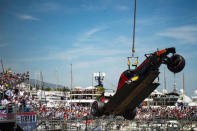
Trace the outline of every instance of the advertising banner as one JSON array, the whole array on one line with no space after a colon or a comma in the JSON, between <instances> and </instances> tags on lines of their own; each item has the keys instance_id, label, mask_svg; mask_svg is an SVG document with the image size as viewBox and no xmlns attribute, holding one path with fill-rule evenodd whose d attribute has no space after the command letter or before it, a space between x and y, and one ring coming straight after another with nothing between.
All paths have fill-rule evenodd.
<instances>
[{"instance_id":1,"label":"advertising banner","mask_svg":"<svg viewBox=\"0 0 197 131\"><path fill-rule=\"evenodd\" d=\"M7 111L5 110L0 110L0 120L6 120L7 118Z\"/></svg>"},{"instance_id":2,"label":"advertising banner","mask_svg":"<svg viewBox=\"0 0 197 131\"><path fill-rule=\"evenodd\" d=\"M22 113L17 113L16 116L16 122L25 130L31 130L31 131L35 129L36 129L36 119L37 121L36 117L36 113L34 112L26 112Z\"/></svg>"},{"instance_id":3,"label":"advertising banner","mask_svg":"<svg viewBox=\"0 0 197 131\"><path fill-rule=\"evenodd\" d=\"M0 114L0 120L7 120L7 114Z\"/></svg>"}]
</instances>

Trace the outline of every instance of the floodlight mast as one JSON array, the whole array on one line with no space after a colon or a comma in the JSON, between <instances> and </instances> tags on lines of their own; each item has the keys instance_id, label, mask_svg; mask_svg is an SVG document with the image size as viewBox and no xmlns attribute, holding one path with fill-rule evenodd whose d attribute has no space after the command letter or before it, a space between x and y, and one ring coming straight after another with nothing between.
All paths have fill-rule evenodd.
<instances>
[{"instance_id":1,"label":"floodlight mast","mask_svg":"<svg viewBox=\"0 0 197 131\"><path fill-rule=\"evenodd\" d=\"M103 81L106 74L104 73L96 72L98 73L93 73L93 75L95 79L98 83L97 87L98 86L99 87L103 87Z\"/></svg>"},{"instance_id":2,"label":"floodlight mast","mask_svg":"<svg viewBox=\"0 0 197 131\"><path fill-rule=\"evenodd\" d=\"M1 62L3 73L5 73L3 63L2 59L1 58Z\"/></svg>"}]
</instances>

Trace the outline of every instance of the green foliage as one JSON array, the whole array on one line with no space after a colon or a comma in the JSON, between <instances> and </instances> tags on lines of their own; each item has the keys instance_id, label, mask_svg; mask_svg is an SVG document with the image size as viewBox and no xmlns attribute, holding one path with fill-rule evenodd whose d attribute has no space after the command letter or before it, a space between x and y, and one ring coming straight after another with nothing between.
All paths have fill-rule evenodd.
<instances>
[{"instance_id":1,"label":"green foliage","mask_svg":"<svg viewBox=\"0 0 197 131\"><path fill-rule=\"evenodd\" d=\"M103 87L96 87L98 91L103 93L104 91L105 93L105 88Z\"/></svg>"},{"instance_id":2,"label":"green foliage","mask_svg":"<svg viewBox=\"0 0 197 131\"><path fill-rule=\"evenodd\" d=\"M63 92L67 92L71 90L67 87L64 87L63 90Z\"/></svg>"},{"instance_id":3,"label":"green foliage","mask_svg":"<svg viewBox=\"0 0 197 131\"><path fill-rule=\"evenodd\" d=\"M96 100L100 100L98 99L102 96L100 95L98 96L96 96Z\"/></svg>"},{"instance_id":4,"label":"green foliage","mask_svg":"<svg viewBox=\"0 0 197 131\"><path fill-rule=\"evenodd\" d=\"M40 85L38 84L35 85L37 91L38 90L40 89Z\"/></svg>"},{"instance_id":5,"label":"green foliage","mask_svg":"<svg viewBox=\"0 0 197 131\"><path fill-rule=\"evenodd\" d=\"M57 88L56 91L63 91L63 88Z\"/></svg>"},{"instance_id":6,"label":"green foliage","mask_svg":"<svg viewBox=\"0 0 197 131\"><path fill-rule=\"evenodd\" d=\"M33 87L30 85L30 89L31 91Z\"/></svg>"},{"instance_id":7,"label":"green foliage","mask_svg":"<svg viewBox=\"0 0 197 131\"><path fill-rule=\"evenodd\" d=\"M47 91L51 91L51 89L52 88L48 87L43 90Z\"/></svg>"},{"instance_id":8,"label":"green foliage","mask_svg":"<svg viewBox=\"0 0 197 131\"><path fill-rule=\"evenodd\" d=\"M67 92L65 91L69 91L71 90L67 87L62 87L64 88L59 88L55 89L56 91Z\"/></svg>"}]
</instances>

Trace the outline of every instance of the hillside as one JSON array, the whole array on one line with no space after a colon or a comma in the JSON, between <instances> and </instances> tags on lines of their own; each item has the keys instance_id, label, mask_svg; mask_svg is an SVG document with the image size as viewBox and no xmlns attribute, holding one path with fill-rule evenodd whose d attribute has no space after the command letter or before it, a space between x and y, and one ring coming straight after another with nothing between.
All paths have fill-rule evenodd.
<instances>
[{"instance_id":1,"label":"hillside","mask_svg":"<svg viewBox=\"0 0 197 131\"><path fill-rule=\"evenodd\" d=\"M44 88L48 88L49 87L53 89L55 89L56 88L56 84L45 82L43 82ZM41 81L33 79L30 79L30 84L33 88L35 84L41 85L40 84ZM58 85L57 88L63 88L65 86L61 85Z\"/></svg>"}]
</instances>

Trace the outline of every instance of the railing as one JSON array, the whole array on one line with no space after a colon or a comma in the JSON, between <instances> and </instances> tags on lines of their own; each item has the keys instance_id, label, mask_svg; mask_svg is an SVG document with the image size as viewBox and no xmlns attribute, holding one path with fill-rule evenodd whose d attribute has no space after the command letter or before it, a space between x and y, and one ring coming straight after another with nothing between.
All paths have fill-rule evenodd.
<instances>
[{"instance_id":1,"label":"railing","mask_svg":"<svg viewBox=\"0 0 197 131\"><path fill-rule=\"evenodd\" d=\"M110 118L90 119L86 119L88 120L84 119L86 118L80 119L67 120L61 119L42 119L40 125L36 125L38 126L37 129L40 130L46 129L49 130L59 130L57 129L66 130L148 130L146 129L155 130L153 129L160 130L168 129L181 130L188 130L197 129L197 123L196 121L180 120L173 121L160 119L159 120L149 121L139 120L141 121L133 120L135 121L130 121L122 119L116 119L112 118L108 117Z\"/></svg>"},{"instance_id":2,"label":"railing","mask_svg":"<svg viewBox=\"0 0 197 131\"><path fill-rule=\"evenodd\" d=\"M4 114L5 121L6 120L10 120L15 121L25 130L32 130L30 129L39 130L59 130L57 129L66 130L148 130L146 129L155 130L188 130L197 129L197 115L196 111L193 115L185 115L184 117L172 116L165 117L161 115L154 115L150 118L148 118L136 119L132 121L125 120L123 117L109 116L97 118L89 115L89 116L72 117L66 118L62 115L57 116L56 117L55 112L51 113L45 112L39 113L39 108L35 107L27 109L27 108L22 107L20 108L14 105L12 107L13 109L9 111L9 107L4 108L6 109L8 113ZM62 109L63 115L64 113ZM139 114L138 112L137 117Z\"/></svg>"},{"instance_id":3,"label":"railing","mask_svg":"<svg viewBox=\"0 0 197 131\"><path fill-rule=\"evenodd\" d=\"M36 129L37 120L36 115L37 117L35 110L32 108L28 108L21 106L23 107L19 107L13 104L9 104L5 107L1 107L0 117L0 121L4 121L2 122L7 123L14 122L15 124L16 125L12 128L16 128L18 125L21 129L26 130L32 130Z\"/></svg>"},{"instance_id":4,"label":"railing","mask_svg":"<svg viewBox=\"0 0 197 131\"><path fill-rule=\"evenodd\" d=\"M102 92L95 90L81 90L83 91L79 90L73 90L69 93L72 95L73 94L102 94Z\"/></svg>"}]
</instances>

